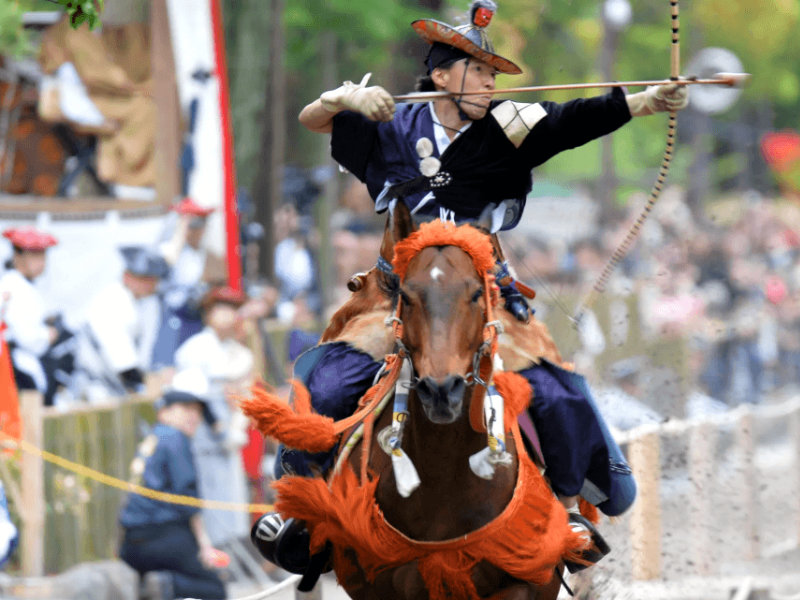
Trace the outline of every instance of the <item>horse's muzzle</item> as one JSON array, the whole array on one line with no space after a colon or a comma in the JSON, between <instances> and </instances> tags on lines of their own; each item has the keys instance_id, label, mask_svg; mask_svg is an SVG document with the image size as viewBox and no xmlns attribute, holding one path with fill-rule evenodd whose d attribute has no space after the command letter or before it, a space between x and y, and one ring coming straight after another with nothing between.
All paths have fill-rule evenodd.
<instances>
[{"instance_id":1,"label":"horse's muzzle","mask_svg":"<svg viewBox=\"0 0 800 600\"><path fill-rule=\"evenodd\" d=\"M460 416L467 385L467 381L460 375L449 375L440 383L430 377L424 377L418 380L415 389L417 396L420 400L427 416L433 423L444 424L452 423Z\"/></svg>"}]
</instances>

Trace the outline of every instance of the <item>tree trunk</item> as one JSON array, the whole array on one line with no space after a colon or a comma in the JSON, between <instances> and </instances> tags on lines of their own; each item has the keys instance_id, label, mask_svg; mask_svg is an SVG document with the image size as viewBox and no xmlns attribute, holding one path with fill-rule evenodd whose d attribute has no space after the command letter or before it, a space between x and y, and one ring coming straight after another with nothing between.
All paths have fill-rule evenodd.
<instances>
[{"instance_id":1,"label":"tree trunk","mask_svg":"<svg viewBox=\"0 0 800 600\"><path fill-rule=\"evenodd\" d=\"M283 16L284 0L270 0L271 29L270 34L270 64L264 108L265 122L261 140L262 162L254 183L253 195L256 206L256 220L263 225L265 234L260 250L260 273L270 281L274 280L274 255L275 237L273 229L274 225L274 210L281 198L282 174L285 158L286 120L286 85L285 81Z\"/></svg>"}]
</instances>

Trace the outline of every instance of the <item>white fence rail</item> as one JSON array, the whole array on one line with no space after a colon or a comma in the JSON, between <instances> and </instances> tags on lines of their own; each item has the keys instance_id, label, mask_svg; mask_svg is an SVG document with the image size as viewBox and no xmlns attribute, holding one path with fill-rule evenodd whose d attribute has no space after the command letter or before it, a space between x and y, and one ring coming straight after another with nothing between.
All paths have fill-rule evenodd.
<instances>
[{"instance_id":1,"label":"white fence rail","mask_svg":"<svg viewBox=\"0 0 800 600\"><path fill-rule=\"evenodd\" d=\"M615 576L623 578L625 565L630 565L629 579L647 580L722 574L727 565L768 558L800 547L800 397L776 405L762 406L743 405L727 413L690 421L670 421L657 426L643 426L619 435L618 440L625 447L639 487L639 497L626 518L629 529L627 535L615 526L614 550L627 555L615 561Z\"/></svg>"}]
</instances>

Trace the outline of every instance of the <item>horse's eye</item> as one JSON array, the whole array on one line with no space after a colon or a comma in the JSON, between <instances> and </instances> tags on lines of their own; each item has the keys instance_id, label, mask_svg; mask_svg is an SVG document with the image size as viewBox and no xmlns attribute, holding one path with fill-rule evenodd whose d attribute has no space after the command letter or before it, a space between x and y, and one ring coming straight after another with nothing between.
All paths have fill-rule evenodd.
<instances>
[{"instance_id":1,"label":"horse's eye","mask_svg":"<svg viewBox=\"0 0 800 600\"><path fill-rule=\"evenodd\" d=\"M477 302L483 295L483 288L478 288L472 296L471 298L471 302Z\"/></svg>"}]
</instances>

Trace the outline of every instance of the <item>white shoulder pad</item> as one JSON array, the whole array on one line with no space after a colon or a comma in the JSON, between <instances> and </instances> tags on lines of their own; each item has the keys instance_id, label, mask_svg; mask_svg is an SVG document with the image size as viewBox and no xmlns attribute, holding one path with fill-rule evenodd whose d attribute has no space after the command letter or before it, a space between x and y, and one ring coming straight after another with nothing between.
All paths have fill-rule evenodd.
<instances>
[{"instance_id":1,"label":"white shoulder pad","mask_svg":"<svg viewBox=\"0 0 800 600\"><path fill-rule=\"evenodd\" d=\"M496 107L490 112L515 147L519 148L531 129L548 114L539 103L532 104L515 102L507 99Z\"/></svg>"}]
</instances>

